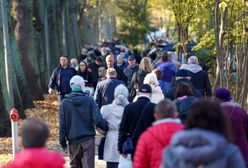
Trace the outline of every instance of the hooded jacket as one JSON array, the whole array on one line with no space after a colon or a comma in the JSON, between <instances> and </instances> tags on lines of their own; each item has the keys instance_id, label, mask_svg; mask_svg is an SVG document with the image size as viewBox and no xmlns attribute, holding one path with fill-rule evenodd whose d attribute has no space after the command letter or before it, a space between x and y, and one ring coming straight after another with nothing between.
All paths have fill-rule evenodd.
<instances>
[{"instance_id":1,"label":"hooded jacket","mask_svg":"<svg viewBox=\"0 0 248 168\"><path fill-rule=\"evenodd\" d=\"M87 95L83 92L79 91L80 92L73 92L69 94L68 93L62 101L59 108L59 138L62 148L66 147L66 141L67 139L69 141L69 145L74 145L79 144L89 139L94 139L95 135L95 130L94 126L96 126L103 130L107 130L108 129L107 122L103 119L101 114L93 98Z\"/></svg>"},{"instance_id":2,"label":"hooded jacket","mask_svg":"<svg viewBox=\"0 0 248 168\"><path fill-rule=\"evenodd\" d=\"M177 108L177 111L179 115L180 120L181 118L182 123L185 123L189 110L193 103L195 103L197 100L197 98L193 96L188 96L190 97L185 96L187 97L181 99L177 98L174 102Z\"/></svg>"},{"instance_id":3,"label":"hooded jacket","mask_svg":"<svg viewBox=\"0 0 248 168\"><path fill-rule=\"evenodd\" d=\"M196 129L186 130L175 134L172 139L169 147L164 151L163 158L163 163L162 168L198 168L202 167L207 168L245 168L245 164L241 154L237 146L230 143L221 135L211 131L200 129L194 128Z\"/></svg>"},{"instance_id":4,"label":"hooded jacket","mask_svg":"<svg viewBox=\"0 0 248 168\"><path fill-rule=\"evenodd\" d=\"M63 157L59 154L54 152L48 151L47 149L43 148L30 148L26 149L17 154L13 162L8 165L4 166L4 168L63 168L64 166L65 161Z\"/></svg>"},{"instance_id":5,"label":"hooded jacket","mask_svg":"<svg viewBox=\"0 0 248 168\"><path fill-rule=\"evenodd\" d=\"M212 96L212 92L210 83L209 79L208 74L206 71L202 70L202 67L200 65L196 64L183 64L180 68L180 69L184 69L189 71L190 73L191 78L191 82L192 82L195 88L200 90L203 96Z\"/></svg>"},{"instance_id":6,"label":"hooded jacket","mask_svg":"<svg viewBox=\"0 0 248 168\"><path fill-rule=\"evenodd\" d=\"M160 164L161 164L163 148L169 145L171 137L172 137L174 133L183 129L183 125L181 124L179 119L165 118L167 119L162 119L157 121L152 124L155 125L150 127L140 136L135 153L134 160L134 168L159 168Z\"/></svg>"},{"instance_id":7,"label":"hooded jacket","mask_svg":"<svg viewBox=\"0 0 248 168\"><path fill-rule=\"evenodd\" d=\"M109 130L107 131L104 147L104 151L103 160L110 162L119 162L119 154L117 146L118 142L118 140L119 128L123 113L124 109L124 106L128 104L129 103L127 99L125 101L123 96L122 98L117 97L113 102L113 103L108 105L102 106L101 111L103 117L108 123ZM123 98L123 100L118 100L121 99L122 99Z\"/></svg>"}]
</instances>

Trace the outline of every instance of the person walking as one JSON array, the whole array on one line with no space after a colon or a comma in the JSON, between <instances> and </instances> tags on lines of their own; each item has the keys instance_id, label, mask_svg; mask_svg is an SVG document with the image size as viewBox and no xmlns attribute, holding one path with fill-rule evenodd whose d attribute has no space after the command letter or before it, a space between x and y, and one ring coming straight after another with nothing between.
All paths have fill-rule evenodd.
<instances>
[{"instance_id":1,"label":"person walking","mask_svg":"<svg viewBox=\"0 0 248 168\"><path fill-rule=\"evenodd\" d=\"M93 76L91 71L88 67L87 63L85 61L81 61L79 65L80 67L78 71L78 75L84 78L86 82L85 86L90 87L94 86L93 85Z\"/></svg>"},{"instance_id":2,"label":"person walking","mask_svg":"<svg viewBox=\"0 0 248 168\"><path fill-rule=\"evenodd\" d=\"M179 83L176 88L176 99L174 101L175 104L177 109L178 115L178 116L183 124L184 122L185 124L190 108L194 102L195 103L198 99L193 95L193 92L190 86L186 83L182 83L184 82L180 83Z\"/></svg>"},{"instance_id":3,"label":"person walking","mask_svg":"<svg viewBox=\"0 0 248 168\"><path fill-rule=\"evenodd\" d=\"M65 153L69 152L70 160L70 166L73 168L78 168L83 167L90 168L94 168L95 148L95 126L107 132L108 128L107 122L103 119L101 114L93 98L89 96L85 93L82 90L85 84L84 79L80 76L76 75L70 80L70 84L72 91L70 94L65 95L65 97L62 101L59 107L59 139L62 149ZM68 141L69 147L66 145Z\"/></svg>"},{"instance_id":4,"label":"person walking","mask_svg":"<svg viewBox=\"0 0 248 168\"><path fill-rule=\"evenodd\" d=\"M40 120L36 119L28 119L24 124L21 129L22 135L22 144L24 148L23 150L18 153L17 154L14 159L10 164L3 166L3 168L49 168L63 168L64 166L65 161L63 157L58 153L50 151L46 148L46 144L49 137L49 129L47 124Z\"/></svg>"},{"instance_id":5,"label":"person walking","mask_svg":"<svg viewBox=\"0 0 248 168\"><path fill-rule=\"evenodd\" d=\"M222 111L220 104L211 100L202 99L193 104L190 110L184 130L175 134L171 140L169 147L164 150L163 157L163 161L161 167L164 168L180 167L187 168L197 167L216 168L244 168L246 167L242 156L238 147L231 143L231 138L230 131L228 127L228 120L226 116Z\"/></svg>"},{"instance_id":6,"label":"person walking","mask_svg":"<svg viewBox=\"0 0 248 168\"><path fill-rule=\"evenodd\" d=\"M116 87L120 84L125 84L123 81L116 79L117 75L116 70L113 68L109 68L106 73L107 77L107 79L99 82L96 87L95 93L94 95L94 99L98 105L99 109L104 105L110 104L113 102L114 98L114 94L113 92Z\"/></svg>"},{"instance_id":7,"label":"person walking","mask_svg":"<svg viewBox=\"0 0 248 168\"><path fill-rule=\"evenodd\" d=\"M127 101L128 95L128 90L125 85L120 84L115 88L114 93L114 100L111 104L102 106L101 111L103 117L108 123L109 130L108 131L106 135L105 143L104 148L103 158L107 163L107 168L118 168L119 158L119 153L117 148L118 140L119 128L125 106L130 103Z\"/></svg>"},{"instance_id":8,"label":"person walking","mask_svg":"<svg viewBox=\"0 0 248 168\"><path fill-rule=\"evenodd\" d=\"M134 160L134 168L143 168L147 167L152 168L159 168L160 165L162 160L162 153L164 148L168 145L169 145L171 137L173 136L173 134L183 129L183 125L181 123L179 119L177 119L177 113L175 105L170 101L170 100L166 99L161 101L156 105L155 110L154 117L155 115L156 120L146 131L142 133L138 141L137 146L135 153Z\"/></svg>"},{"instance_id":9,"label":"person walking","mask_svg":"<svg viewBox=\"0 0 248 168\"><path fill-rule=\"evenodd\" d=\"M67 94L71 92L71 89L69 84L70 80L73 76L77 74L77 71L69 66L68 65L68 60L67 56L64 56L64 55L60 57L60 64L58 67L54 69L51 78L50 76L50 81L48 87L48 93L51 94L53 90L57 89L58 98L60 102L64 97L66 93Z\"/></svg>"},{"instance_id":10,"label":"person walking","mask_svg":"<svg viewBox=\"0 0 248 168\"><path fill-rule=\"evenodd\" d=\"M140 116L146 104L150 102L150 101L152 90L151 86L147 84L145 84L139 89L138 94L139 96L136 102L131 103L127 105L124 109L123 116L120 125L119 133L118 146L118 150L122 156L126 157L128 153L125 152L127 151L123 151L123 144L127 141L128 137L131 137L132 139L133 144L134 148L129 154L131 154L132 158L133 158L134 153L137 141L138 141L139 136L140 135L136 134L138 128L137 127Z\"/></svg>"},{"instance_id":11,"label":"person walking","mask_svg":"<svg viewBox=\"0 0 248 168\"><path fill-rule=\"evenodd\" d=\"M202 68L199 64L198 58L196 56L192 56L188 58L188 62L187 64L183 64L180 68L180 69L184 69L190 71L191 81L195 88L200 90L201 94L204 96L212 96L212 92L210 83L208 75L208 73L202 69Z\"/></svg>"},{"instance_id":12,"label":"person walking","mask_svg":"<svg viewBox=\"0 0 248 168\"><path fill-rule=\"evenodd\" d=\"M224 113L228 116L231 121L232 130L233 134L234 142L240 149L247 166L248 166L248 115L244 108L242 108L240 104L233 102L233 98L229 90L225 88L220 88L215 91L215 97L221 104L222 109Z\"/></svg>"}]
</instances>

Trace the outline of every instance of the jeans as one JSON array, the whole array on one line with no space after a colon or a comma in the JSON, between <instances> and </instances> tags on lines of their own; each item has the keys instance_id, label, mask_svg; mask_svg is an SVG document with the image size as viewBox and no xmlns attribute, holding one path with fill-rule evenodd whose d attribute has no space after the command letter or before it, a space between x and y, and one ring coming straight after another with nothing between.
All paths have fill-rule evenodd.
<instances>
[{"instance_id":1,"label":"jeans","mask_svg":"<svg viewBox=\"0 0 248 168\"><path fill-rule=\"evenodd\" d=\"M90 139L76 145L69 145L70 163L71 168L94 168L95 156L95 139Z\"/></svg>"}]
</instances>

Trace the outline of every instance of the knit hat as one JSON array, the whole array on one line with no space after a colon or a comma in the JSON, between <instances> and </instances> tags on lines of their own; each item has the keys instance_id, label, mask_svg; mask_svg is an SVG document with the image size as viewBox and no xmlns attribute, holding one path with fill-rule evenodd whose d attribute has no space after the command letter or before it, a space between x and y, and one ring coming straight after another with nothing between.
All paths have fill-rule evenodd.
<instances>
[{"instance_id":1,"label":"knit hat","mask_svg":"<svg viewBox=\"0 0 248 168\"><path fill-rule=\"evenodd\" d=\"M70 86L72 89L75 88L81 88L81 85L87 81L83 79L84 78L78 75L76 75L72 77L70 81Z\"/></svg>"},{"instance_id":2,"label":"knit hat","mask_svg":"<svg viewBox=\"0 0 248 168\"><path fill-rule=\"evenodd\" d=\"M152 93L152 89L150 85L149 84L145 84L143 85L142 85L138 91L138 92L147 93Z\"/></svg>"},{"instance_id":3,"label":"knit hat","mask_svg":"<svg viewBox=\"0 0 248 168\"><path fill-rule=\"evenodd\" d=\"M184 69L181 69L177 71L175 75L177 77L190 77L190 75L189 71Z\"/></svg>"},{"instance_id":4,"label":"knit hat","mask_svg":"<svg viewBox=\"0 0 248 168\"><path fill-rule=\"evenodd\" d=\"M216 90L215 93L215 97L223 101L229 101L233 99L233 97L231 95L229 90L225 88L220 88Z\"/></svg>"},{"instance_id":5,"label":"knit hat","mask_svg":"<svg viewBox=\"0 0 248 168\"><path fill-rule=\"evenodd\" d=\"M188 58L188 64L199 64L198 58L196 56L192 56Z\"/></svg>"}]
</instances>

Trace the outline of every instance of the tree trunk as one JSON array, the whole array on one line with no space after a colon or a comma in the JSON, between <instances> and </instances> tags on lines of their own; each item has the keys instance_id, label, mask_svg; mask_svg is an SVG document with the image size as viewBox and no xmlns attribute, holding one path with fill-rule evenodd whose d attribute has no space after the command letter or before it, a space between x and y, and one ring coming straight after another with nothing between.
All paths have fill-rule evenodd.
<instances>
[{"instance_id":1,"label":"tree trunk","mask_svg":"<svg viewBox=\"0 0 248 168\"><path fill-rule=\"evenodd\" d=\"M20 53L21 63L22 63L26 78L29 91L30 91L28 95L30 101L32 100L41 99L42 95L40 83L38 76L39 74L38 63L35 52L34 39L34 35L32 19L32 13L33 1L31 0L13 0L13 4L14 18L16 21L16 25L15 32L17 43L18 49Z\"/></svg>"}]
</instances>

